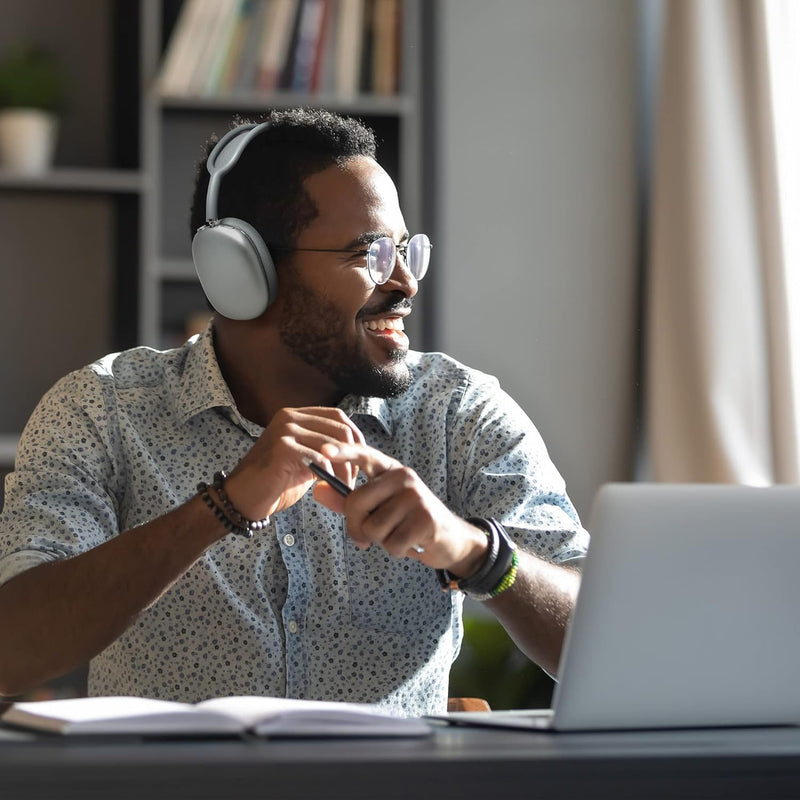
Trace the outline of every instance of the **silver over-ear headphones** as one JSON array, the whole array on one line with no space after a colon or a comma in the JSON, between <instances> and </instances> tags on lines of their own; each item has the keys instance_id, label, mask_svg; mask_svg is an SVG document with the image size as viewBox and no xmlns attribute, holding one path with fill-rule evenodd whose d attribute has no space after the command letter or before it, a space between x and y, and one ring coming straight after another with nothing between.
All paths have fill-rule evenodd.
<instances>
[{"instance_id":1,"label":"silver over-ear headphones","mask_svg":"<svg viewBox=\"0 0 800 800\"><path fill-rule=\"evenodd\" d=\"M199 279L206 296L217 312L231 319L244 320L257 318L274 301L277 290L277 277L272 258L262 238L252 225L240 219L229 217L218 219L217 207L221 180L237 162L249 142L268 127L269 123L242 125L230 131L220 139L208 157L207 166L210 178L206 199L206 224L197 230L192 241L192 256Z\"/></svg>"}]
</instances>

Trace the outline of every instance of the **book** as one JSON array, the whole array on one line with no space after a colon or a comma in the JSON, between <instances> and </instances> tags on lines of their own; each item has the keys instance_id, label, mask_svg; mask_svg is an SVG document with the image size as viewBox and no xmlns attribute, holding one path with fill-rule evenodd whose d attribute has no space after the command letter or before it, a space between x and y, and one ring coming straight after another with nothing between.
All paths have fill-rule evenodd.
<instances>
[{"instance_id":1,"label":"book","mask_svg":"<svg viewBox=\"0 0 800 800\"><path fill-rule=\"evenodd\" d=\"M372 91L377 94L388 95L395 94L397 90L398 74L398 51L399 47L398 34L399 11L397 0L375 0L373 8L374 19L373 24L373 32L374 40L372 52Z\"/></svg>"},{"instance_id":2,"label":"book","mask_svg":"<svg viewBox=\"0 0 800 800\"><path fill-rule=\"evenodd\" d=\"M160 74L160 90L163 95L180 95L186 92L199 57L198 39L202 34L209 7L207 0L185 0L182 6L167 47Z\"/></svg>"},{"instance_id":3,"label":"book","mask_svg":"<svg viewBox=\"0 0 800 800\"><path fill-rule=\"evenodd\" d=\"M191 68L188 72L187 79L182 91L182 95L194 95L199 94L206 81L209 71L219 33L219 24L228 9L228 3L215 0L194 0L200 4L200 18L197 22L196 32L190 44L190 53L192 61Z\"/></svg>"},{"instance_id":4,"label":"book","mask_svg":"<svg viewBox=\"0 0 800 800\"><path fill-rule=\"evenodd\" d=\"M364 9L364 0L340 0L336 45L337 56L336 67L336 89L338 94L343 97L351 97L358 94L363 45Z\"/></svg>"},{"instance_id":5,"label":"book","mask_svg":"<svg viewBox=\"0 0 800 800\"><path fill-rule=\"evenodd\" d=\"M220 697L193 704L126 696L110 696L13 703L1 717L3 724L38 731L69 735L120 735L201 737L250 735L279 738L308 737L416 737L429 735L431 727L421 718L395 716L375 705L253 696Z\"/></svg>"},{"instance_id":6,"label":"book","mask_svg":"<svg viewBox=\"0 0 800 800\"><path fill-rule=\"evenodd\" d=\"M249 9L249 18L247 22L247 30L238 67L230 87L230 91L242 93L251 91L256 87L258 72L260 53L271 8L271 0L249 0L255 7Z\"/></svg>"},{"instance_id":7,"label":"book","mask_svg":"<svg viewBox=\"0 0 800 800\"><path fill-rule=\"evenodd\" d=\"M303 10L308 0L299 0L294 14L287 48L278 79L277 88L281 90L291 90L292 79L296 49L300 34L301 25L303 16Z\"/></svg>"},{"instance_id":8,"label":"book","mask_svg":"<svg viewBox=\"0 0 800 800\"><path fill-rule=\"evenodd\" d=\"M232 46L232 40L239 14L239 0L216 0L216 16L211 23L213 31L201 62L202 70L193 76L192 93L208 96L215 94L222 77L227 59Z\"/></svg>"},{"instance_id":9,"label":"book","mask_svg":"<svg viewBox=\"0 0 800 800\"><path fill-rule=\"evenodd\" d=\"M257 4L256 0L240 0L230 37L228 49L217 81L213 88L216 94L227 94L231 92L241 68L241 62L243 58L245 45L248 40L254 18L256 14Z\"/></svg>"},{"instance_id":10,"label":"book","mask_svg":"<svg viewBox=\"0 0 800 800\"><path fill-rule=\"evenodd\" d=\"M375 43L375 0L363 0L364 4L363 8L361 42L361 56L358 68L358 91L363 92L372 92L373 55Z\"/></svg>"},{"instance_id":11,"label":"book","mask_svg":"<svg viewBox=\"0 0 800 800\"><path fill-rule=\"evenodd\" d=\"M311 90L313 72L316 58L324 31L323 26L325 14L325 0L303 0L298 20L298 32L293 54L293 60L291 68L291 76L288 86L292 91L301 92L307 92Z\"/></svg>"},{"instance_id":12,"label":"book","mask_svg":"<svg viewBox=\"0 0 800 800\"><path fill-rule=\"evenodd\" d=\"M293 31L298 10L298 0L273 0L267 21L263 46L259 63L257 83L257 89L262 92L269 92L279 88L281 75L290 52Z\"/></svg>"},{"instance_id":13,"label":"book","mask_svg":"<svg viewBox=\"0 0 800 800\"><path fill-rule=\"evenodd\" d=\"M325 92L332 94L335 90L335 60L336 56L335 39L338 21L338 0L326 0L324 15L322 23L322 33L317 51L312 72L311 85L311 93Z\"/></svg>"}]
</instances>

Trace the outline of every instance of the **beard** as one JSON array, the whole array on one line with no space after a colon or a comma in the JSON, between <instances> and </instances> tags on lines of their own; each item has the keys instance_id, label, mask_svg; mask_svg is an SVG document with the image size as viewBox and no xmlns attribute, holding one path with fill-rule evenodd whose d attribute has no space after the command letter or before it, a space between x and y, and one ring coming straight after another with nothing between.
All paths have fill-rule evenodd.
<instances>
[{"instance_id":1,"label":"beard","mask_svg":"<svg viewBox=\"0 0 800 800\"><path fill-rule=\"evenodd\" d=\"M411 374L405 362L406 351L392 350L390 366L377 364L366 356L358 342L347 342L345 332L347 325L340 309L306 285L294 275L288 276L281 288L284 300L284 307L280 322L280 337L283 344L302 361L318 370L329 379L345 394L385 398L401 396L411 385ZM401 292L391 294L380 309L371 309L371 313L385 312L393 309L410 307L411 302Z\"/></svg>"}]
</instances>

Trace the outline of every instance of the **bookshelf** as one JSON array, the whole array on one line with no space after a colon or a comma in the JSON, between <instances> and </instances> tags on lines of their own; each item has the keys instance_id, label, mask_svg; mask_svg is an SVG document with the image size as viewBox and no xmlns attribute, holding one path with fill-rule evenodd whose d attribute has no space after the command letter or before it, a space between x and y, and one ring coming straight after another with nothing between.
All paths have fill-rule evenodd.
<instances>
[{"instance_id":1,"label":"bookshelf","mask_svg":"<svg viewBox=\"0 0 800 800\"><path fill-rule=\"evenodd\" d=\"M49 50L57 59L65 83L66 99L61 115L54 168L42 175L24 176L0 168L0 272L4 286L0 296L0 357L5 377L0 395L0 473L12 467L19 432L39 398L57 378L106 352L133 345L138 337L138 308L135 302L143 249L142 210L152 194L141 156L141 102L148 65L143 58L142 2L79 0L64 5L50 0L7 0L0 30L0 56L17 45L35 45Z\"/></svg>"},{"instance_id":2,"label":"bookshelf","mask_svg":"<svg viewBox=\"0 0 800 800\"><path fill-rule=\"evenodd\" d=\"M319 106L361 118L377 130L380 160L396 181L410 231L424 229L422 178L422 75L420 38L424 0L400 0L402 34L396 92L358 91L343 93L323 84L312 90L241 88L212 94L167 92L159 78L169 43L184 4L181 0L73 0L69 5L52 0L8 0L0 40L0 52L24 39L50 48L63 63L68 96L53 170L37 177L14 175L0 168L0 266L5 290L0 295L0 356L8 379L0 397L0 469L11 467L17 436L38 399L60 376L108 352L140 344L161 348L183 341L187 319L208 311L191 263L188 217L195 168L204 140L213 132L224 133L234 113L254 117L276 107ZM416 347L422 347L424 307L420 299L409 332ZM382 0L357 0L366 6Z\"/></svg>"}]
</instances>

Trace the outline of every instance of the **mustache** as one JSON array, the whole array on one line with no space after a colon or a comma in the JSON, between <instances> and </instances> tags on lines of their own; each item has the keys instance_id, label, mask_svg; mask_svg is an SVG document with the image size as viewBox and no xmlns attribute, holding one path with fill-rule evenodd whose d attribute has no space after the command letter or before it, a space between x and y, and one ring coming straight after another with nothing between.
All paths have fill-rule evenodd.
<instances>
[{"instance_id":1,"label":"mustache","mask_svg":"<svg viewBox=\"0 0 800 800\"><path fill-rule=\"evenodd\" d=\"M408 310L410 312L413 308L413 298L406 297L402 292L398 291L390 293L381 304L371 307L364 307L357 313L357 318L385 314L389 314L395 312Z\"/></svg>"}]
</instances>

